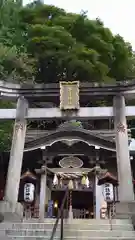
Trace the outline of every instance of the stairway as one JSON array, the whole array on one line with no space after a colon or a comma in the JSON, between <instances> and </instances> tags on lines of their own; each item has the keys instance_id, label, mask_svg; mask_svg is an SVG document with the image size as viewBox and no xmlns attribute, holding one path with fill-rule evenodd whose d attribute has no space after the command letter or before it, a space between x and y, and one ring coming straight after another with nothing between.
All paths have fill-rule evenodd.
<instances>
[{"instance_id":1,"label":"stairway","mask_svg":"<svg viewBox=\"0 0 135 240\"><path fill-rule=\"evenodd\" d=\"M123 240L135 240L135 232L132 225L131 221L123 219L124 220L113 219L112 222L112 229L111 231L111 226L109 220L83 219L74 219L69 222L66 222L69 220L65 220L64 225L64 239L67 240ZM0 240L12 240L10 239L17 240L42 240L44 239L49 240L55 220L53 219L46 219L44 223L31 222L15 223L1 223L0 226ZM57 229L56 234L54 239L59 240L60 238L60 224L59 224Z\"/></svg>"}]
</instances>

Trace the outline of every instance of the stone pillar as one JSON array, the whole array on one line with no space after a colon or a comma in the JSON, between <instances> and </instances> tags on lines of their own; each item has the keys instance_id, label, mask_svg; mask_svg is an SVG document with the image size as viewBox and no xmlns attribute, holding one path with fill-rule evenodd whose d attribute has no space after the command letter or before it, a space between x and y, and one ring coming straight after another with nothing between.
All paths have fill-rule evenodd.
<instances>
[{"instance_id":1,"label":"stone pillar","mask_svg":"<svg viewBox=\"0 0 135 240\"><path fill-rule=\"evenodd\" d=\"M37 174L40 174L41 175L40 188L40 192L39 207L39 219L41 222L44 221L45 215L45 211L46 195L46 184L47 184L46 182L47 178L46 180L47 176L46 167L44 164L41 168L42 169L37 169L35 170Z\"/></svg>"},{"instance_id":2,"label":"stone pillar","mask_svg":"<svg viewBox=\"0 0 135 240\"><path fill-rule=\"evenodd\" d=\"M46 172L44 167L44 171L41 175L40 190L40 197L39 212L39 216L41 221L44 220L45 214L45 209L46 195Z\"/></svg>"},{"instance_id":3,"label":"stone pillar","mask_svg":"<svg viewBox=\"0 0 135 240\"><path fill-rule=\"evenodd\" d=\"M113 104L114 102L114 123L116 135L116 148L117 154L116 152L117 160L118 177L119 185L119 201L122 202L130 202L134 201L134 196L132 180L132 176L130 160L129 153L128 140L128 136L126 118L125 100L124 96L122 96L118 95L120 96L115 96L114 99Z\"/></svg>"},{"instance_id":4,"label":"stone pillar","mask_svg":"<svg viewBox=\"0 0 135 240\"><path fill-rule=\"evenodd\" d=\"M18 100L17 105L16 118L13 133L12 145L11 147L9 163L7 177L7 178L4 201L0 204L0 212L7 213L8 213L20 212L21 216L24 213L19 211L22 211L21 205L17 204L18 199L18 195L20 180L21 171L23 158L23 153L25 141L26 129L26 123L27 123L26 119L28 107L28 103L24 97L20 97Z\"/></svg>"},{"instance_id":5,"label":"stone pillar","mask_svg":"<svg viewBox=\"0 0 135 240\"><path fill-rule=\"evenodd\" d=\"M96 207L95 211L95 215L96 219L100 219L100 212L103 201L104 203L104 199L102 185L99 186L98 183L98 178L99 177L95 176L95 196L96 202L95 200L96 204L95 209Z\"/></svg>"},{"instance_id":6,"label":"stone pillar","mask_svg":"<svg viewBox=\"0 0 135 240\"><path fill-rule=\"evenodd\" d=\"M98 179L96 175L95 177L95 205L96 203L95 208L95 217L96 219L100 219L100 206L99 191L98 185L97 182L98 184Z\"/></svg>"},{"instance_id":7,"label":"stone pillar","mask_svg":"<svg viewBox=\"0 0 135 240\"><path fill-rule=\"evenodd\" d=\"M51 192L50 188L46 186L46 199L45 204L48 205L48 203L51 199Z\"/></svg>"},{"instance_id":8,"label":"stone pillar","mask_svg":"<svg viewBox=\"0 0 135 240\"><path fill-rule=\"evenodd\" d=\"M73 212L72 203L72 199L73 195L72 197L73 185L73 181L71 180L69 180L68 189L69 187L69 208L68 217L69 221L73 219Z\"/></svg>"}]
</instances>

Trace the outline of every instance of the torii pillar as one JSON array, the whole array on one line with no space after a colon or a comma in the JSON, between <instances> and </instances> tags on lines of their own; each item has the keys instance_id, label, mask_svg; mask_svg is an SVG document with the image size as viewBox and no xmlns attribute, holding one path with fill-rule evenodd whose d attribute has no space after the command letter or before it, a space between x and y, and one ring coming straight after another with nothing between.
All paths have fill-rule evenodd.
<instances>
[{"instance_id":1,"label":"torii pillar","mask_svg":"<svg viewBox=\"0 0 135 240\"><path fill-rule=\"evenodd\" d=\"M40 184L40 194L39 209L39 219L42 223L44 221L45 215L45 208L46 196L46 192L47 176L46 165L44 165L40 168L42 169L37 169L35 170L38 175L39 173L41 177Z\"/></svg>"},{"instance_id":2,"label":"torii pillar","mask_svg":"<svg viewBox=\"0 0 135 240\"><path fill-rule=\"evenodd\" d=\"M26 129L27 123L26 119L28 107L28 102L23 96L19 98L17 103L16 118L14 126L12 144L10 154L9 164L8 169L6 185L4 201L0 202L0 213L4 215L5 219L11 220L15 219L13 218L17 219L23 216L23 209L22 205L17 202L18 200L18 196L20 180L21 171L23 158L23 153L25 141Z\"/></svg>"},{"instance_id":3,"label":"torii pillar","mask_svg":"<svg viewBox=\"0 0 135 240\"><path fill-rule=\"evenodd\" d=\"M126 117L125 97L121 95L119 95L114 97L113 105L114 111L114 123L116 138L116 146L117 166L118 173L119 191L119 200L121 204L121 205L119 203L119 211L123 212L124 214L124 211L129 212L129 204L132 205L131 203L134 203L134 195L132 179L132 174L130 160L129 152L128 139L128 135ZM120 205L121 206L121 210L120 207Z\"/></svg>"}]
</instances>

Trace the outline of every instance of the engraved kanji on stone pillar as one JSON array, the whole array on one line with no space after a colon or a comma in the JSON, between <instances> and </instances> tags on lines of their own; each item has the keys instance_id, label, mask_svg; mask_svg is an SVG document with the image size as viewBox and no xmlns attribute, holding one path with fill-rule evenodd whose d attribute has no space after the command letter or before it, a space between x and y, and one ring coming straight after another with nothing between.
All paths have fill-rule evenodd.
<instances>
[{"instance_id":1,"label":"engraved kanji on stone pillar","mask_svg":"<svg viewBox=\"0 0 135 240\"><path fill-rule=\"evenodd\" d=\"M117 132L122 133L126 133L127 126L123 124L120 122L117 126Z\"/></svg>"}]
</instances>

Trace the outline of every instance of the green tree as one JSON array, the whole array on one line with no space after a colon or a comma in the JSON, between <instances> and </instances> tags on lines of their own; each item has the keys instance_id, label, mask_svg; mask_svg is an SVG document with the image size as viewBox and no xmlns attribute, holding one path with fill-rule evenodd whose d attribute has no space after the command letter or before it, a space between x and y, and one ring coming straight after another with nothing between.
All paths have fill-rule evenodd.
<instances>
[{"instance_id":1,"label":"green tree","mask_svg":"<svg viewBox=\"0 0 135 240\"><path fill-rule=\"evenodd\" d=\"M10 0L0 0L0 78L3 80L15 82L29 81L33 80L33 78L35 70L35 60L31 58L32 57L27 54L27 49L25 43L25 35L26 33L21 22L20 13L20 11L22 7L21 1L20 0L16 1Z\"/></svg>"},{"instance_id":2,"label":"green tree","mask_svg":"<svg viewBox=\"0 0 135 240\"><path fill-rule=\"evenodd\" d=\"M114 36L109 29L105 27L100 19L93 20L89 20L86 13L77 14L67 13L62 9L52 6L42 4L40 1L36 1L24 7L22 5L20 0L16 1L10 0L0 0L0 31L1 55L3 55L4 49L9 55L11 68L7 71L9 59L4 60L0 63L3 70L2 75L6 77L6 73L13 81L23 81L34 80L37 82L57 82L60 80L73 80L78 79L81 81L109 81L122 80L133 75L132 69L133 58L132 49L129 43L126 43L121 36ZM23 63L21 68L19 63Z\"/></svg>"},{"instance_id":3,"label":"green tree","mask_svg":"<svg viewBox=\"0 0 135 240\"><path fill-rule=\"evenodd\" d=\"M35 60L30 57L27 53L27 50L24 43L25 33L21 24L19 16L21 7L22 7L21 2L17 1L9 0L0 0L0 80L16 82L32 81L33 79L35 68ZM10 149L13 123L12 121L0 121L0 151L6 151ZM0 100L0 108L13 108L14 106L13 102L4 101Z\"/></svg>"},{"instance_id":4,"label":"green tree","mask_svg":"<svg viewBox=\"0 0 135 240\"><path fill-rule=\"evenodd\" d=\"M60 80L71 80L78 79L81 81L109 81L122 80L130 76L131 68L130 63L132 56L132 49L130 45L124 41L122 37L118 36L114 36L108 28L105 28L100 19L93 20L89 20L86 13L78 14L67 13L62 9L56 7L36 3L25 7L21 10L20 14L22 18L23 25L26 27L28 40L26 44L28 52L37 60L37 73L35 77L37 82L57 82Z\"/></svg>"},{"instance_id":5,"label":"green tree","mask_svg":"<svg viewBox=\"0 0 135 240\"><path fill-rule=\"evenodd\" d=\"M34 77L33 78L34 70L34 60L28 57L28 56L26 53L18 52L18 50L16 46L10 47L8 47L2 44L0 44L0 79L5 80L3 81L18 82L26 82L30 81L31 82Z\"/></svg>"},{"instance_id":6,"label":"green tree","mask_svg":"<svg viewBox=\"0 0 135 240\"><path fill-rule=\"evenodd\" d=\"M12 135L13 129L13 123L15 123L11 120L3 120L1 121L0 122L0 152L6 151L10 150L11 144ZM15 104L9 101L1 100L0 101L0 109L7 108L7 109L12 108L16 107L15 106Z\"/></svg>"}]
</instances>

